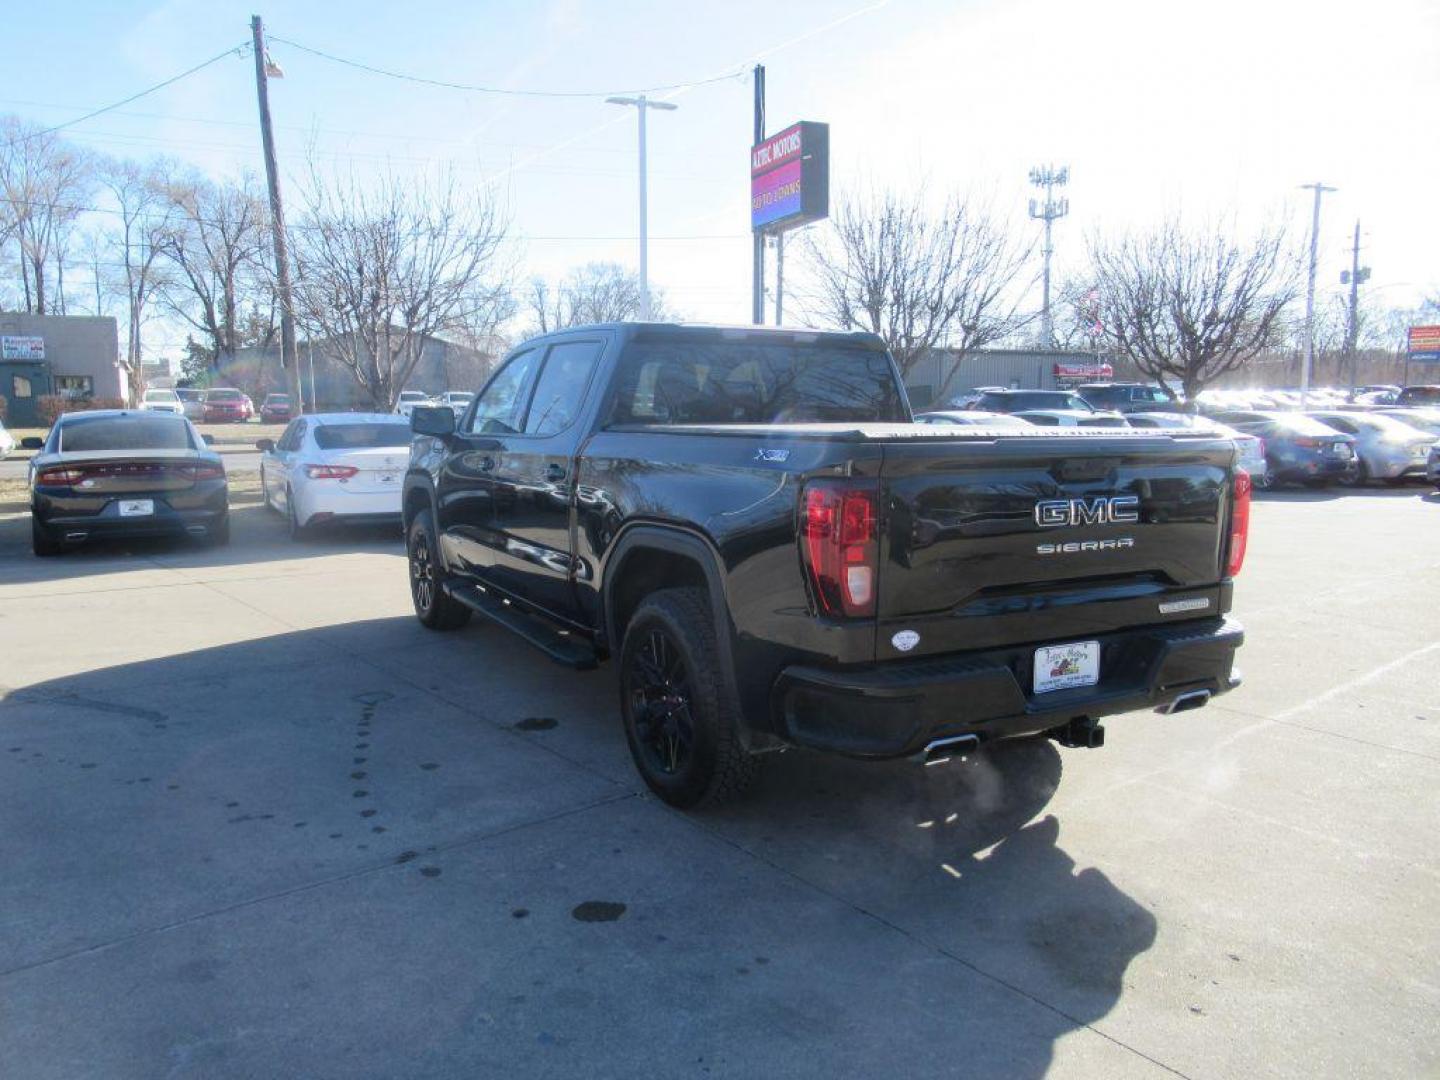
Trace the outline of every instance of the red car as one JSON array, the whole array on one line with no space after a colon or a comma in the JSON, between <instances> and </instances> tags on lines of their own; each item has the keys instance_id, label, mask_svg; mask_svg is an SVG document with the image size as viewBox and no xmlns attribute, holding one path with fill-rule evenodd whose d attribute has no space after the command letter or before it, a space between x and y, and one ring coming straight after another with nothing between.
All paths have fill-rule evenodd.
<instances>
[{"instance_id":1,"label":"red car","mask_svg":"<svg viewBox=\"0 0 1440 1080\"><path fill-rule=\"evenodd\" d=\"M207 390L204 400L204 421L208 423L245 422L253 418L255 414L254 406L249 397L237 389L221 388Z\"/></svg>"},{"instance_id":2,"label":"red car","mask_svg":"<svg viewBox=\"0 0 1440 1080\"><path fill-rule=\"evenodd\" d=\"M289 395L285 393L268 393L263 401L260 410L260 418L262 423L288 422L292 417L292 408Z\"/></svg>"}]
</instances>

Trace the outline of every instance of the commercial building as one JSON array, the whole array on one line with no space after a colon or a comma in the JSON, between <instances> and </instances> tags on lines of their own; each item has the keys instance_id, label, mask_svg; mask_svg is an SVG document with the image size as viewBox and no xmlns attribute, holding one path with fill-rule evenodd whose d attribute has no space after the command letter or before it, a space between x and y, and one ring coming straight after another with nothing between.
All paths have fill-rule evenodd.
<instances>
[{"instance_id":1,"label":"commercial building","mask_svg":"<svg viewBox=\"0 0 1440 1080\"><path fill-rule=\"evenodd\" d=\"M50 395L129 401L126 373L120 363L117 320L107 316L55 316L0 312L0 398L4 399L6 424L16 427L40 425L39 398Z\"/></svg>"},{"instance_id":2,"label":"commercial building","mask_svg":"<svg viewBox=\"0 0 1440 1080\"><path fill-rule=\"evenodd\" d=\"M1091 381L1108 381L1115 375L1112 365L1095 354L1065 350L1018 349L979 349L962 355L951 349L939 349L916 362L905 375L907 390L914 408L938 407L977 387L998 387L1020 389L1059 389Z\"/></svg>"}]
</instances>

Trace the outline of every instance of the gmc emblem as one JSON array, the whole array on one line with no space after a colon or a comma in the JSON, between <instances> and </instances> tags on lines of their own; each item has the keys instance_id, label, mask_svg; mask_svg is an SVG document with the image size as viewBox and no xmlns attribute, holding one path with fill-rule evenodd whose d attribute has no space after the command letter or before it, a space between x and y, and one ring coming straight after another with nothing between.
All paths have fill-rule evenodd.
<instances>
[{"instance_id":1,"label":"gmc emblem","mask_svg":"<svg viewBox=\"0 0 1440 1080\"><path fill-rule=\"evenodd\" d=\"M1086 499L1042 500L1035 505L1034 516L1037 525L1042 528L1054 528L1106 524L1135 523L1139 521L1139 497L1132 495Z\"/></svg>"}]
</instances>

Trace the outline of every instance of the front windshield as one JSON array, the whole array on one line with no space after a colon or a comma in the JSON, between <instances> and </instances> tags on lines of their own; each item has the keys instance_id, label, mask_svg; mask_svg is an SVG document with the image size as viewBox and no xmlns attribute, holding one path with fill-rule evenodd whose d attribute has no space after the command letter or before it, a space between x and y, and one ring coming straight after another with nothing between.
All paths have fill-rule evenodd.
<instances>
[{"instance_id":1,"label":"front windshield","mask_svg":"<svg viewBox=\"0 0 1440 1080\"><path fill-rule=\"evenodd\" d=\"M152 389L146 391L144 399L151 402L174 402L179 400L178 396L175 391L168 389Z\"/></svg>"}]
</instances>

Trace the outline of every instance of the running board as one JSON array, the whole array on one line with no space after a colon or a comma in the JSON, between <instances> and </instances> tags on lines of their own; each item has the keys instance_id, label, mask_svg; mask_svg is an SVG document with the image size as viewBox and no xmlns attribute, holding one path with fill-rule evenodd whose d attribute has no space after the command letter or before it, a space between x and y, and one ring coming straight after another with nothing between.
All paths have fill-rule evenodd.
<instances>
[{"instance_id":1,"label":"running board","mask_svg":"<svg viewBox=\"0 0 1440 1080\"><path fill-rule=\"evenodd\" d=\"M447 595L484 617L512 632L539 649L556 662L577 670L589 670L598 667L598 658L592 645L580 636L560 631L542 619L525 612L470 583L451 581L442 586Z\"/></svg>"}]
</instances>

